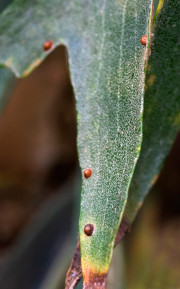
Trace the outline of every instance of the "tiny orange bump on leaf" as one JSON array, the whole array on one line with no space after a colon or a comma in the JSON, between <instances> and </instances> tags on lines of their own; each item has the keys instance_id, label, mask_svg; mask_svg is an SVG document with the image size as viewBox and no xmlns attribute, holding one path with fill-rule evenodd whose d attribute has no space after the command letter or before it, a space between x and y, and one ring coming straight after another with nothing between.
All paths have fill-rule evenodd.
<instances>
[{"instance_id":1,"label":"tiny orange bump on leaf","mask_svg":"<svg viewBox=\"0 0 180 289\"><path fill-rule=\"evenodd\" d=\"M90 177L91 177L92 173L92 170L89 168L88 168L84 170L84 176L86 179Z\"/></svg>"},{"instance_id":2,"label":"tiny orange bump on leaf","mask_svg":"<svg viewBox=\"0 0 180 289\"><path fill-rule=\"evenodd\" d=\"M147 44L147 35L144 35L142 36L140 41L142 45L146 46Z\"/></svg>"},{"instance_id":3,"label":"tiny orange bump on leaf","mask_svg":"<svg viewBox=\"0 0 180 289\"><path fill-rule=\"evenodd\" d=\"M44 42L43 47L45 52L46 51L47 51L52 48L53 44L53 41L51 40Z\"/></svg>"},{"instance_id":4,"label":"tiny orange bump on leaf","mask_svg":"<svg viewBox=\"0 0 180 289\"><path fill-rule=\"evenodd\" d=\"M94 231L94 226L91 224L87 224L84 228L84 233L88 236L92 236L92 235Z\"/></svg>"}]
</instances>

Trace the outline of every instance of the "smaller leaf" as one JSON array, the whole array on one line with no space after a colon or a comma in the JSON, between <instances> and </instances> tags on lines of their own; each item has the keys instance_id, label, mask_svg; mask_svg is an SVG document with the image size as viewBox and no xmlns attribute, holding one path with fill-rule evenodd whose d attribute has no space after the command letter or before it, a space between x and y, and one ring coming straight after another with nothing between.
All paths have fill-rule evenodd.
<instances>
[{"instance_id":1,"label":"smaller leaf","mask_svg":"<svg viewBox=\"0 0 180 289\"><path fill-rule=\"evenodd\" d=\"M146 78L146 88L144 104L143 131L143 141L140 156L136 166L132 181L130 187L128 199L124 215L125 219L130 223L132 223L148 192L157 179L161 168L168 153L180 128L180 96L179 66L180 56L179 52L180 46L179 38L180 24L179 18L180 10L180 6L178 1L169 0L160 1L161 9L157 9L156 19L154 23L154 38L151 55L149 61L148 72Z\"/></svg>"}]
</instances>

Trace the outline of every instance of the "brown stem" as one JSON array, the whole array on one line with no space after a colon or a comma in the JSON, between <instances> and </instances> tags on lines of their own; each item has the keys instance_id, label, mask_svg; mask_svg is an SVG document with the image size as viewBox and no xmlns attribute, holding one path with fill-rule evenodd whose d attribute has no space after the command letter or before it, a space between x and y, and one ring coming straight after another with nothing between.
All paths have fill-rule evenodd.
<instances>
[{"instance_id":1,"label":"brown stem","mask_svg":"<svg viewBox=\"0 0 180 289\"><path fill-rule=\"evenodd\" d=\"M122 221L121 222L117 233L116 236L114 247L116 247L118 244L126 234L130 232L130 225L124 220L126 219L122 219Z\"/></svg>"},{"instance_id":2,"label":"brown stem","mask_svg":"<svg viewBox=\"0 0 180 289\"><path fill-rule=\"evenodd\" d=\"M65 289L74 289L75 287L81 279L82 277L81 261L80 250L80 244L79 239L78 241L74 255L74 256L71 263L70 267L66 275L65 285Z\"/></svg>"}]
</instances>

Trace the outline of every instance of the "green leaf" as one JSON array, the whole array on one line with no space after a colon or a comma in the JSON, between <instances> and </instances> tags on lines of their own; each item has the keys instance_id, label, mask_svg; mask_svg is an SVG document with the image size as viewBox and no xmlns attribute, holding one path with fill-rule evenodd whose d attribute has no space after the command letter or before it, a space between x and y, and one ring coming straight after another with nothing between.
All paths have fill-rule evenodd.
<instances>
[{"instance_id":1,"label":"green leaf","mask_svg":"<svg viewBox=\"0 0 180 289\"><path fill-rule=\"evenodd\" d=\"M146 87L144 107L143 130L143 137L142 148L139 159L137 163L133 178L130 187L128 200L125 211L125 217L130 223L133 221L136 214L150 188L154 184L158 177L159 172L168 153L173 143L177 133L180 128L180 98L179 65L180 56L179 55L180 44L179 39L180 24L179 20L180 6L178 1L169 0L160 1L160 5L157 11L156 18L154 25L154 39L152 49L146 81Z\"/></svg>"},{"instance_id":2,"label":"green leaf","mask_svg":"<svg viewBox=\"0 0 180 289\"><path fill-rule=\"evenodd\" d=\"M152 1L148 0L135 1L130 0L96 1L60 1L56 0L51 1L39 0L33 1L17 0L4 11L0 18L0 40L2 44L0 58L0 62L8 67L19 76L26 76L49 52L43 51L43 43L47 40L52 39L54 43L53 48L60 44L65 44L68 49L71 75L76 97L78 128L78 149L81 169L91 168L93 173L90 179L83 179L80 220L79 224L82 260L82 266L85 288L92 287L91 282L99 281L106 275L111 259L115 238L121 219L126 202L128 189L139 153L142 134L142 121L143 99L145 62L147 58L148 50L140 44L141 36L148 33L150 39L150 29ZM88 238L84 233L84 226L91 222L94 226L94 234Z\"/></svg>"},{"instance_id":3,"label":"green leaf","mask_svg":"<svg viewBox=\"0 0 180 289\"><path fill-rule=\"evenodd\" d=\"M101 44L99 44L100 53L99 66L94 73L94 86L93 90L88 90L87 96L78 105L80 117L83 121L79 125L79 138L80 162L83 169L90 167L93 171L92 178L83 180L81 205L80 222L81 260L85 288L92 288L92 283L96 283L99 288L104 288L104 279L107 273L114 245L114 240L119 226L126 201L129 184L133 173L134 167L138 157L141 139L141 130L144 76L144 61L145 57L144 53L145 49L141 47L140 40L141 36L147 33L150 1L139 1L138 4L133 1L119 1L119 7L116 3L104 5L102 27L106 30L99 34ZM89 223L94 225L94 232L90 238L84 234L84 226ZM93 69L98 62L94 58Z\"/></svg>"}]
</instances>

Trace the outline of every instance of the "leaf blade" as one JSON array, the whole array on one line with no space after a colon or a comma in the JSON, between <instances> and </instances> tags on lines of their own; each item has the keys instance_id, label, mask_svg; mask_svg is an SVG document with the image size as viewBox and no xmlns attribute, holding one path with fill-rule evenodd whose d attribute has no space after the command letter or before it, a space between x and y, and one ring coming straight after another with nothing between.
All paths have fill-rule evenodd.
<instances>
[{"instance_id":1,"label":"leaf blade","mask_svg":"<svg viewBox=\"0 0 180 289\"><path fill-rule=\"evenodd\" d=\"M80 227L81 252L82 256L81 262L84 275L85 284L89 284L92 275L98 274L102 276L106 274L108 269L114 244L114 241L126 200L128 187L133 170L133 166L137 159L138 155L138 149L141 139L142 94L143 84L137 80L136 70L133 82L127 72L131 70L132 59L128 62L128 54L138 48L141 53L141 65L139 64L142 76L144 72L144 64L143 49L140 44L140 39L142 35L146 33L145 28L139 31L140 35L135 37L136 41L136 46L129 42L129 38L126 33L126 37L123 41L123 45L124 59L121 60L124 66L121 71L124 83L127 76L126 88L122 83L122 79L118 88L119 77L115 74L118 69L118 64L114 63L117 60L112 60L111 51L101 53L108 59L106 68L102 68L102 74L101 78L103 82L99 84L102 95L97 92L94 101L84 96L81 100L79 112L82 121L79 125L79 130L84 133L79 135L80 160L82 171L88 167L92 168L93 174L91 178L83 182L81 206ZM118 90L127 95L127 90L137 82L140 87L138 92L132 89L133 93L139 97L134 98L131 104L122 97L117 103ZM95 228L95 232L92 237L86 237L84 233L84 226L91 222ZM108 68L112 68L114 73L110 73L111 87L111 93L107 89L108 79L103 75L103 71L108 71ZM87 113L92 117L86 117L84 109L85 105L93 109ZM119 47L122 45L122 37L113 45ZM126 162L127 153L129 158L128 171L124 166ZM107 46L112 48L112 42L106 37ZM112 128L112 136L107 132L107 128ZM134 31L131 24L126 30ZM100 104L103 94L104 100L104 104ZM131 117L132 110L137 117ZM110 32L118 35L117 30ZM100 114L98 110L101 106L102 113ZM135 143L130 143L134 136ZM122 116L125 111L127 118ZM122 21L118 28L122 28ZM87 128L84 131L81 125ZM107 60L101 59L102 63ZM117 13L120 13L116 7ZM146 30L148 25L146 21ZM143 77L140 77L143 83ZM117 177L118 181L113 179ZM114 27L111 23L110 27ZM125 58L127 61L125 66ZM132 100L131 96L128 97Z\"/></svg>"},{"instance_id":2,"label":"leaf blade","mask_svg":"<svg viewBox=\"0 0 180 289\"><path fill-rule=\"evenodd\" d=\"M179 77L179 56L178 52L179 46L178 37L180 27L178 17L179 6L177 2L164 0L163 5L161 0L160 3L161 9L157 9L160 13L156 15L154 26L154 46L152 46L152 53L149 60L151 69L148 70L146 81L145 103L143 125L143 137L142 148L130 187L128 200L124 215L127 220L132 223L138 211L142 204L147 193L158 177L159 172L168 153L172 145L180 126L179 115L180 107L179 90L180 92Z\"/></svg>"}]
</instances>

